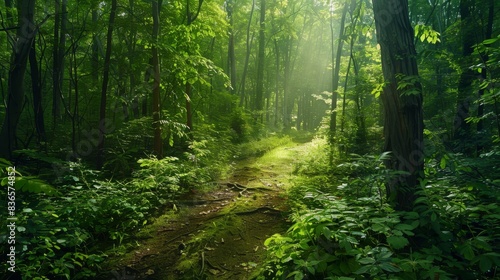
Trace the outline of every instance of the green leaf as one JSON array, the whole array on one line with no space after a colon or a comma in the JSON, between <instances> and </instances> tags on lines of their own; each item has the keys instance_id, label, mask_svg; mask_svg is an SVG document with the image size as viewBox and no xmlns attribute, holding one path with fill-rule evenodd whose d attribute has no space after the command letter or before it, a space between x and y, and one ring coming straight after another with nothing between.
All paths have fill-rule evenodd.
<instances>
[{"instance_id":1,"label":"green leaf","mask_svg":"<svg viewBox=\"0 0 500 280\"><path fill-rule=\"evenodd\" d=\"M441 169L445 169L446 167L447 160L446 157L442 157L440 161L440 167Z\"/></svg>"},{"instance_id":2,"label":"green leaf","mask_svg":"<svg viewBox=\"0 0 500 280\"><path fill-rule=\"evenodd\" d=\"M399 249L403 248L409 244L409 242L407 238L400 236L391 236L387 238L387 241L391 247L395 249Z\"/></svg>"},{"instance_id":3,"label":"green leaf","mask_svg":"<svg viewBox=\"0 0 500 280\"><path fill-rule=\"evenodd\" d=\"M432 222L436 221L437 217L436 213L434 211L431 215L431 220Z\"/></svg>"},{"instance_id":4,"label":"green leaf","mask_svg":"<svg viewBox=\"0 0 500 280\"><path fill-rule=\"evenodd\" d=\"M368 258L363 258L357 261L360 263L363 264L372 264L376 262L377 261L373 258L367 257Z\"/></svg>"},{"instance_id":5,"label":"green leaf","mask_svg":"<svg viewBox=\"0 0 500 280\"><path fill-rule=\"evenodd\" d=\"M497 38L493 38L484 40L483 43L484 44L486 45L495 43L497 41L500 39L498 36Z\"/></svg>"},{"instance_id":6,"label":"green leaf","mask_svg":"<svg viewBox=\"0 0 500 280\"><path fill-rule=\"evenodd\" d=\"M490 257L482 255L481 257L480 255L479 265L480 269L483 273L489 271L492 267L492 261L488 258Z\"/></svg>"},{"instance_id":7,"label":"green leaf","mask_svg":"<svg viewBox=\"0 0 500 280\"><path fill-rule=\"evenodd\" d=\"M473 249L470 243L467 243L465 244L459 248L459 252L463 255L465 259L470 260L472 260L475 256Z\"/></svg>"},{"instance_id":8,"label":"green leaf","mask_svg":"<svg viewBox=\"0 0 500 280\"><path fill-rule=\"evenodd\" d=\"M385 262L380 264L380 268L381 268L386 271L391 272L397 272L401 271L401 269L393 264L391 263Z\"/></svg>"},{"instance_id":9,"label":"green leaf","mask_svg":"<svg viewBox=\"0 0 500 280\"><path fill-rule=\"evenodd\" d=\"M368 272L372 266L370 265L366 265L368 266L364 266L360 268L356 271L353 273L358 274L362 274Z\"/></svg>"}]
</instances>

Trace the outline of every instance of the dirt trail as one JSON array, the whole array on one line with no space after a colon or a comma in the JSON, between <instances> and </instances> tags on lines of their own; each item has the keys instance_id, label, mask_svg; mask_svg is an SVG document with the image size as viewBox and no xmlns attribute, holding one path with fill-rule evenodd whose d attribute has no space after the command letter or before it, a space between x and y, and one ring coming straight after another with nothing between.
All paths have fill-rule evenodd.
<instances>
[{"instance_id":1,"label":"dirt trail","mask_svg":"<svg viewBox=\"0 0 500 280\"><path fill-rule=\"evenodd\" d=\"M112 267L120 267L107 274L108 279L251 279L266 253L263 244L265 239L276 233L284 233L289 226L286 222L287 212L284 193L291 180L294 161L306 150L307 143L279 147L266 153L262 157L244 160L237 163L234 171L230 177L218 183L216 188L206 193L193 193L179 201L171 212L160 217L151 225L145 228L139 236L145 238L139 242L139 246L116 262Z\"/></svg>"}]
</instances>

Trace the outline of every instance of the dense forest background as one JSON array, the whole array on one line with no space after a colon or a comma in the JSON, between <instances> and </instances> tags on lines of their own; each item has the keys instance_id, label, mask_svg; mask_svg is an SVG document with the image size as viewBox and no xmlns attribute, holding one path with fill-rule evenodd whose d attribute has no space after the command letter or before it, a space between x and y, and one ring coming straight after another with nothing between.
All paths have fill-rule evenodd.
<instances>
[{"instance_id":1,"label":"dense forest background","mask_svg":"<svg viewBox=\"0 0 500 280\"><path fill-rule=\"evenodd\" d=\"M499 4L494 0L351 0L347 1L299 0L66 1L4 0L0 5L0 100L0 162L3 206L10 200L9 184L16 189L17 275L27 279L93 279L108 255L100 248L117 246L183 193L209 185L231 170L232 160L259 155L288 139L317 141L315 148L296 166L297 182L288 192L293 224L286 236L277 235L266 241L270 255L259 271L263 279L473 279L494 279L500 262L500 212L498 205L500 185L500 90L498 84L500 65ZM8 245L1 248L2 269L7 270ZM2 231L1 242L7 244L8 234Z\"/></svg>"}]
</instances>

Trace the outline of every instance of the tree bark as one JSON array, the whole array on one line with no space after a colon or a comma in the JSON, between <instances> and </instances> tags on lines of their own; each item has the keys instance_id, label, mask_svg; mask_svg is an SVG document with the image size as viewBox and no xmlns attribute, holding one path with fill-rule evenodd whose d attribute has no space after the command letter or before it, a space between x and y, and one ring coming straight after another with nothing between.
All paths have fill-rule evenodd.
<instances>
[{"instance_id":1,"label":"tree bark","mask_svg":"<svg viewBox=\"0 0 500 280\"><path fill-rule=\"evenodd\" d=\"M266 0L261 0L260 9L260 14L259 25L260 23L259 32L259 47L257 61L257 73L255 103L254 109L257 111L258 118L260 118L262 114L263 106L264 79L265 50L265 24L266 4Z\"/></svg>"},{"instance_id":2,"label":"tree bark","mask_svg":"<svg viewBox=\"0 0 500 280\"><path fill-rule=\"evenodd\" d=\"M470 115L470 106L472 102L472 83L476 73L468 67L472 65L468 59L472 53L475 42L474 38L477 31L473 22L471 13L475 4L475 0L461 0L460 3L461 28L462 34L462 55L463 59L462 66L463 71L460 75L458 85L457 108L456 114L454 119L453 134L455 139L461 142L460 149L464 148L464 139L471 134L471 129L470 125L466 120Z\"/></svg>"},{"instance_id":3,"label":"tree bark","mask_svg":"<svg viewBox=\"0 0 500 280\"><path fill-rule=\"evenodd\" d=\"M423 127L422 96L421 87L418 81L418 73L414 43L414 34L408 18L408 4L407 0L396 2L389 0L373 0L373 5L377 36L381 51L382 69L386 85L381 96L384 107L385 118L384 129L385 142L384 151L391 152L390 159L386 161L386 165L389 169L408 172L404 175L398 175L397 178L387 183L387 196L397 210L408 210L412 208L415 197L415 191L423 175ZM402 88L398 86L398 81L404 78L415 78L416 82L412 85Z\"/></svg>"},{"instance_id":4,"label":"tree bark","mask_svg":"<svg viewBox=\"0 0 500 280\"><path fill-rule=\"evenodd\" d=\"M334 143L336 128L337 124L336 123L337 111L336 113L337 105L338 93L337 93L339 81L340 62L342 54L343 42L343 37L345 26L345 20L348 9L347 3L345 3L342 15L337 48L336 55L334 54L333 41L333 23L331 22L332 48L332 101L331 108L330 131L330 142ZM335 60L335 65L333 68L333 63Z\"/></svg>"},{"instance_id":5,"label":"tree bark","mask_svg":"<svg viewBox=\"0 0 500 280\"><path fill-rule=\"evenodd\" d=\"M274 39L275 57L276 70L275 85L275 102L274 106L275 106L274 122L274 126L278 128L279 116L279 107L280 89L279 85L280 79L280 54L277 39Z\"/></svg>"},{"instance_id":6,"label":"tree bark","mask_svg":"<svg viewBox=\"0 0 500 280\"><path fill-rule=\"evenodd\" d=\"M91 66L92 72L92 80L96 85L98 82L99 74L98 70L99 66L99 57L98 53L99 45L98 47L99 42L97 33L98 32L94 31L92 42ZM94 26L94 29L98 22L98 18L97 7L93 7L92 10L92 23Z\"/></svg>"},{"instance_id":7,"label":"tree bark","mask_svg":"<svg viewBox=\"0 0 500 280\"><path fill-rule=\"evenodd\" d=\"M16 137L17 129L24 102L24 78L26 70L28 57L36 31L35 26L33 21L34 15L35 0L27 0L23 1L17 1L18 9L18 20L17 39L13 47L9 72L6 111L2 127L0 133L0 157L11 159L11 152L17 148Z\"/></svg>"},{"instance_id":8,"label":"tree bark","mask_svg":"<svg viewBox=\"0 0 500 280\"><path fill-rule=\"evenodd\" d=\"M159 8L158 1L153 0L152 3L153 27L153 31L152 35L153 39L152 54L152 67L154 72L153 77L153 85L152 108L153 119L154 139L154 153L158 158L162 158L163 154L161 132L160 115L161 111L160 104L160 72L159 65L158 48L159 22Z\"/></svg>"},{"instance_id":9,"label":"tree bark","mask_svg":"<svg viewBox=\"0 0 500 280\"><path fill-rule=\"evenodd\" d=\"M35 40L34 39L30 50L29 59L30 66L32 87L33 99L34 119L35 127L37 134L37 143L44 142L46 139L45 129L44 116L42 104L42 91L41 76L36 56Z\"/></svg>"},{"instance_id":10,"label":"tree bark","mask_svg":"<svg viewBox=\"0 0 500 280\"><path fill-rule=\"evenodd\" d=\"M117 0L112 0L110 15L108 26L106 48L104 63L103 76L103 80L101 90L100 112L99 123L99 128L100 140L98 144L97 151L97 168L101 168L103 164L104 147L106 132L107 122L110 122L106 117L107 95L107 90L109 78L110 67L110 63L112 48L112 39L117 6Z\"/></svg>"},{"instance_id":11,"label":"tree bark","mask_svg":"<svg viewBox=\"0 0 500 280\"><path fill-rule=\"evenodd\" d=\"M192 86L189 81L186 81L185 91L186 95L186 125L189 129L191 132L193 129L193 123L192 100ZM201 7L203 3L203 0L198 0L198 5L196 13L192 13L190 7L190 0L186 0L186 8L187 26L191 25L197 18L201 10ZM188 47L186 51L189 56L190 52L189 48Z\"/></svg>"},{"instance_id":12,"label":"tree bark","mask_svg":"<svg viewBox=\"0 0 500 280\"><path fill-rule=\"evenodd\" d=\"M488 5L488 17L485 36L485 39L489 39L492 37L494 17L494 0L489 0ZM476 130L479 134L483 131L484 127L484 122L482 118L484 114L484 103L479 101L477 116L479 120L477 124ZM481 57L482 62L486 65L490 57L486 54L482 54ZM487 66L481 71L481 79L483 80L487 78ZM480 89L478 92L478 98L481 99L484 94L484 89ZM476 152L480 152L483 148L482 144L478 143L476 147Z\"/></svg>"},{"instance_id":13,"label":"tree bark","mask_svg":"<svg viewBox=\"0 0 500 280\"><path fill-rule=\"evenodd\" d=\"M249 61L251 50L251 45L253 38L253 34L251 39L250 35L250 31L255 5L255 0L252 0L252 6L247 27L246 36L246 49L245 62L239 89L240 100L239 105L242 106L244 105L245 95L245 85L248 68Z\"/></svg>"},{"instance_id":14,"label":"tree bark","mask_svg":"<svg viewBox=\"0 0 500 280\"><path fill-rule=\"evenodd\" d=\"M234 31L233 24L234 26L233 14L233 10L234 4L232 0L228 0L226 5L226 9L229 21L229 27L228 34L229 32L228 53L228 61L230 72L231 90L230 90L232 94L236 94L237 90L237 86L236 83L237 79L236 74L236 67L235 46Z\"/></svg>"},{"instance_id":15,"label":"tree bark","mask_svg":"<svg viewBox=\"0 0 500 280\"><path fill-rule=\"evenodd\" d=\"M53 57L52 80L53 85L52 108L53 126L56 127L57 122L60 115L60 107L61 85L60 78L61 66L59 54L59 41L60 39L59 34L61 14L61 5L59 0L55 0L55 11L53 39Z\"/></svg>"}]
</instances>

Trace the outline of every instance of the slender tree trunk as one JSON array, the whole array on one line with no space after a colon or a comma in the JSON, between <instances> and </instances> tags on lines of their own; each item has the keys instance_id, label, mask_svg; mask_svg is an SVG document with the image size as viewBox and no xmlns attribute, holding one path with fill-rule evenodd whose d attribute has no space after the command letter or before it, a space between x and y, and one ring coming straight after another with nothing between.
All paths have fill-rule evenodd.
<instances>
[{"instance_id":1,"label":"slender tree trunk","mask_svg":"<svg viewBox=\"0 0 500 280\"><path fill-rule=\"evenodd\" d=\"M340 66L340 62L342 54L343 42L343 37L345 26L345 20L348 9L347 3L345 3L342 15L340 28L336 55L334 55L333 40L333 23L331 20L332 45L332 67L335 60L335 65L332 70L332 101L331 108L330 131L330 142L333 143L335 138L336 128L337 124L336 120L337 114L336 110L337 108L337 103L338 93L337 93L339 81Z\"/></svg>"},{"instance_id":2,"label":"slender tree trunk","mask_svg":"<svg viewBox=\"0 0 500 280\"><path fill-rule=\"evenodd\" d=\"M61 5L61 21L59 38L58 53L58 64L59 62L58 69L59 73L58 80L59 86L58 91L59 95L59 99L64 107L65 111L68 112L70 111L70 108L66 106L64 98L63 90L65 73L65 60L66 44L67 22L67 0L62 0ZM71 88L71 83L67 86ZM68 93L72 92L69 89ZM65 116L63 113L63 118ZM70 106L70 104L66 105Z\"/></svg>"},{"instance_id":3,"label":"slender tree trunk","mask_svg":"<svg viewBox=\"0 0 500 280\"><path fill-rule=\"evenodd\" d=\"M494 16L494 0L489 0L488 5L489 3L488 12L488 19L486 29L485 39L490 39L492 36ZM477 116L479 119L476 130L479 133L483 132L484 122L482 118L484 113L484 103L479 101ZM487 78L487 66L481 71L481 79L483 80ZM480 56L484 64L487 65L487 61L489 60L489 56L486 54ZM478 92L478 97L481 101L484 93L484 89L480 89ZM481 144L476 145L476 149L479 153L483 148Z\"/></svg>"},{"instance_id":4,"label":"slender tree trunk","mask_svg":"<svg viewBox=\"0 0 500 280\"><path fill-rule=\"evenodd\" d=\"M58 120L60 116L60 107L61 85L60 78L61 66L59 54L59 42L60 38L59 33L60 33L61 5L59 0L55 0L54 30L53 43L53 67L52 72L53 92L52 109L53 125L55 129Z\"/></svg>"},{"instance_id":5,"label":"slender tree trunk","mask_svg":"<svg viewBox=\"0 0 500 280\"><path fill-rule=\"evenodd\" d=\"M29 59L30 66L32 87L33 99L34 119L35 127L37 134L37 143L44 142L46 139L45 129L44 116L42 104L42 91L41 76L41 72L38 65L36 54L35 40L34 39L30 50Z\"/></svg>"},{"instance_id":6,"label":"slender tree trunk","mask_svg":"<svg viewBox=\"0 0 500 280\"><path fill-rule=\"evenodd\" d=\"M262 117L263 104L264 82L264 75L265 53L265 26L266 4L266 0L261 0L260 5L260 17L259 24L260 22L259 33L259 47L257 61L257 73L255 102L255 106L254 108L257 112L258 118Z\"/></svg>"},{"instance_id":7,"label":"slender tree trunk","mask_svg":"<svg viewBox=\"0 0 500 280\"><path fill-rule=\"evenodd\" d=\"M36 33L35 26L33 21L34 15L35 0L17 1L18 18L17 40L13 46L8 81L8 91L5 116L0 133L0 157L7 158L11 158L11 152L17 148L16 141L16 133L24 102L24 78L26 70L29 53Z\"/></svg>"},{"instance_id":8,"label":"slender tree trunk","mask_svg":"<svg viewBox=\"0 0 500 280\"><path fill-rule=\"evenodd\" d=\"M148 115L148 95L144 95L141 102L141 112L143 117L149 116ZM145 72L144 82L147 83L149 83L149 78L150 80L151 75L154 71L151 67L151 66L153 63L152 58L150 58L149 61L149 63Z\"/></svg>"},{"instance_id":9,"label":"slender tree trunk","mask_svg":"<svg viewBox=\"0 0 500 280\"><path fill-rule=\"evenodd\" d=\"M135 9L135 5L134 0L129 0L129 2L131 29L129 34L129 38L127 44L129 54L128 58L129 62L129 91L132 98L132 110L134 118L139 118L140 114L139 96L137 95L136 86L137 86L136 71L134 70L135 60L136 43L137 33L135 14L134 13Z\"/></svg>"},{"instance_id":10,"label":"slender tree trunk","mask_svg":"<svg viewBox=\"0 0 500 280\"><path fill-rule=\"evenodd\" d=\"M77 58L77 42L72 42L72 62L70 59L70 76L72 83L69 83L74 85L74 91L75 97L74 95L73 113L71 114L72 128L72 143L73 151L76 152L77 134L77 127L79 124L79 78ZM69 102L68 107L72 104Z\"/></svg>"},{"instance_id":11,"label":"slender tree trunk","mask_svg":"<svg viewBox=\"0 0 500 280\"><path fill-rule=\"evenodd\" d=\"M239 87L240 102L239 105L242 106L244 105L245 95L245 85L249 61L251 50L251 44L252 40L250 34L251 24L253 16L255 5L255 0L252 0L252 6L248 23L246 33L246 51L245 62L241 80Z\"/></svg>"},{"instance_id":12,"label":"slender tree trunk","mask_svg":"<svg viewBox=\"0 0 500 280\"><path fill-rule=\"evenodd\" d=\"M154 73L153 89L152 106L153 121L154 137L154 152L159 159L163 157L161 132L160 115L161 111L160 102L160 71L159 66L158 47L157 47L159 31L159 8L158 1L153 0L152 3L153 25L153 30L152 35L153 39L152 54L152 66Z\"/></svg>"},{"instance_id":13,"label":"slender tree trunk","mask_svg":"<svg viewBox=\"0 0 500 280\"><path fill-rule=\"evenodd\" d=\"M291 96L290 87L290 77L291 69L290 57L291 47L290 45L291 43L288 37L285 43L285 48L283 56L284 61L283 62L284 73L283 82L283 119L284 131L287 132L290 130L292 118L291 117L291 108L290 104L292 100L292 105L293 103Z\"/></svg>"},{"instance_id":14,"label":"slender tree trunk","mask_svg":"<svg viewBox=\"0 0 500 280\"><path fill-rule=\"evenodd\" d=\"M275 107L274 126L276 127L278 126L279 116L279 101L280 93L279 95L280 90L279 86L280 76L280 54L277 40L275 38L274 41L275 52L276 64L276 68L275 89Z\"/></svg>"},{"instance_id":15,"label":"slender tree trunk","mask_svg":"<svg viewBox=\"0 0 500 280\"><path fill-rule=\"evenodd\" d=\"M228 34L229 32L228 53L228 62L230 71L231 89L231 94L236 94L237 90L236 77L236 64L234 35L234 31L233 27L234 23L233 16L233 10L234 4L232 0L228 0L226 4L226 9L229 21L229 27Z\"/></svg>"},{"instance_id":16,"label":"slender tree trunk","mask_svg":"<svg viewBox=\"0 0 500 280\"><path fill-rule=\"evenodd\" d=\"M112 49L112 39L117 6L117 0L112 0L109 22L108 23L108 27L106 45L106 50L104 62L103 77L101 92L100 113L99 122L99 126L100 140L98 144L97 151L97 167L100 168L103 166L104 147L106 132L107 123L110 122L106 117L107 97L107 90L109 78L110 66L111 55Z\"/></svg>"},{"instance_id":17,"label":"slender tree trunk","mask_svg":"<svg viewBox=\"0 0 500 280\"><path fill-rule=\"evenodd\" d=\"M397 210L412 210L416 189L423 175L423 128L422 95L421 88L418 82L413 85L398 89L398 80L402 77L418 78L418 73L414 43L414 34L408 18L408 0L401 0L395 5L393 0L373 0L373 5L378 43L380 44L383 75L386 83L381 96L384 105L385 117L384 131L385 141L384 150L392 153L390 159L385 162L389 169L408 172L387 183L387 196ZM386 7L391 7L390 11Z\"/></svg>"},{"instance_id":18,"label":"slender tree trunk","mask_svg":"<svg viewBox=\"0 0 500 280\"><path fill-rule=\"evenodd\" d=\"M95 30L94 32L92 42L91 66L92 71L91 76L92 74L92 80L96 85L98 82L99 72L99 60L98 51L99 47L98 45L99 43L97 35L98 34ZM98 20L97 8L93 6L92 11L92 21L94 28L97 26Z\"/></svg>"},{"instance_id":19,"label":"slender tree trunk","mask_svg":"<svg viewBox=\"0 0 500 280\"><path fill-rule=\"evenodd\" d=\"M193 129L193 123L192 100L192 86L189 81L186 81L185 94L186 92L186 125L189 129L191 132ZM186 8L187 26L191 25L197 18L201 10L201 7L203 3L203 0L198 0L198 7L196 13L192 13L190 7L190 0L186 0ZM189 47L186 51L189 56L190 52Z\"/></svg>"},{"instance_id":20,"label":"slender tree trunk","mask_svg":"<svg viewBox=\"0 0 500 280\"><path fill-rule=\"evenodd\" d=\"M350 59L349 59L346 73L344 87L344 92L342 98L342 108L341 123L340 132L343 133L344 131L345 122L346 108L346 103L347 89L349 77L349 74L351 66L351 59L353 51L352 48L351 48L350 53ZM351 43L351 46L353 45L352 41Z\"/></svg>"},{"instance_id":21,"label":"slender tree trunk","mask_svg":"<svg viewBox=\"0 0 500 280\"><path fill-rule=\"evenodd\" d=\"M350 51L348 64L346 74L344 86L344 91L342 99L342 105L341 128L341 133L345 132L344 131L345 119L346 111L346 100L348 81L351 64L351 61L354 61L354 44L357 38L356 33L356 28L357 22L359 18L359 12L357 15L353 15L353 13L356 8L356 0L351 0L350 8L351 20L351 25L350 44ZM356 72L355 79L359 78L358 77ZM361 11L359 8L358 11Z\"/></svg>"},{"instance_id":22,"label":"slender tree trunk","mask_svg":"<svg viewBox=\"0 0 500 280\"><path fill-rule=\"evenodd\" d=\"M473 46L475 43L475 32L477 32L474 25L471 12L475 4L475 0L461 0L460 3L461 27L462 35L462 48L463 46L462 55L463 59L462 66L463 70L459 78L458 86L457 109L454 121L454 138L460 142L461 142L461 149L463 149L465 144L464 141L467 137L471 135L471 130L470 125L466 120L470 115L469 111L472 100L472 83L476 73L468 67L471 65L469 58L473 51Z\"/></svg>"}]
</instances>

